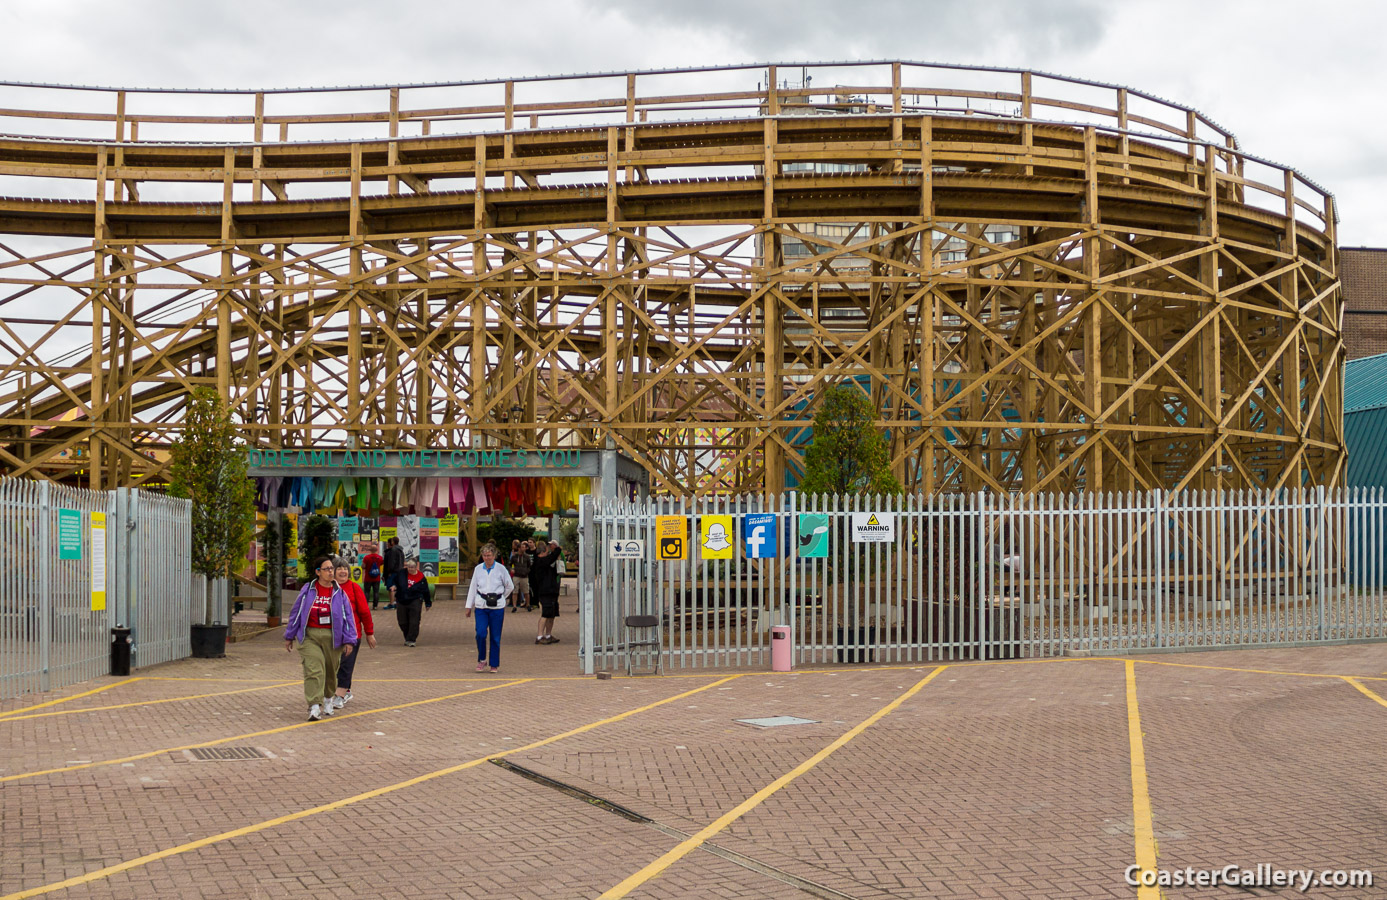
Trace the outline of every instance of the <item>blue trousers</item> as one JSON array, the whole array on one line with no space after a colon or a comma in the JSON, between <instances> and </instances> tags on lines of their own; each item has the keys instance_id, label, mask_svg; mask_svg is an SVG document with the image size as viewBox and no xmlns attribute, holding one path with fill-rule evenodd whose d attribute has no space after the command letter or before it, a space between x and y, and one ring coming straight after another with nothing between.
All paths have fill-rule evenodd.
<instances>
[{"instance_id":1,"label":"blue trousers","mask_svg":"<svg viewBox=\"0 0 1387 900\"><path fill-rule=\"evenodd\" d=\"M493 668L499 667L500 659L500 643L503 625L504 607L486 608L476 607L474 611L479 662L488 658L488 644L489 646L489 666Z\"/></svg>"}]
</instances>

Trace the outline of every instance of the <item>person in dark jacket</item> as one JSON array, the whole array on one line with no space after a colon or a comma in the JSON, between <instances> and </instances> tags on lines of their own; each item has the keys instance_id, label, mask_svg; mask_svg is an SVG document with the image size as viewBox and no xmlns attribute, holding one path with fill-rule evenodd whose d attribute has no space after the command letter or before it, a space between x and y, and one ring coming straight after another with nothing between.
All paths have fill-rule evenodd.
<instances>
[{"instance_id":1,"label":"person in dark jacket","mask_svg":"<svg viewBox=\"0 0 1387 900\"><path fill-rule=\"evenodd\" d=\"M539 545L530 570L530 583L531 591L541 607L541 616L535 644L548 644L560 642L552 634L554 621L559 615L558 597L560 589L560 581L557 572L557 564L561 553L558 543L550 541L547 547Z\"/></svg>"},{"instance_id":2,"label":"person in dark jacket","mask_svg":"<svg viewBox=\"0 0 1387 900\"><path fill-rule=\"evenodd\" d=\"M406 647L416 647L423 607L432 607L430 587L425 576L419 567L418 561L410 557L405 563L405 572L399 583L400 588L397 592L396 606L397 620L403 634Z\"/></svg>"},{"instance_id":3,"label":"person in dark jacket","mask_svg":"<svg viewBox=\"0 0 1387 900\"><path fill-rule=\"evenodd\" d=\"M389 594L389 601L386 609L396 608L397 596L401 579L404 573L404 555L397 537L390 537L383 555L383 567L384 585Z\"/></svg>"}]
</instances>

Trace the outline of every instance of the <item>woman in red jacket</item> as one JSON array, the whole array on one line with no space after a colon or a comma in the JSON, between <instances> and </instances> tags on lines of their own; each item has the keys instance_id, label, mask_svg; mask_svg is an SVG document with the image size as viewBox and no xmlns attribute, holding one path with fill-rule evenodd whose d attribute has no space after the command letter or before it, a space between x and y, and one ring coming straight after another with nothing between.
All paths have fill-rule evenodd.
<instances>
[{"instance_id":1,"label":"woman in red jacket","mask_svg":"<svg viewBox=\"0 0 1387 900\"><path fill-rule=\"evenodd\" d=\"M363 635L369 648L375 649L374 626L370 607L361 586L350 580L350 567L339 558L336 562L335 580L348 598L355 616L357 639L353 652L343 656L338 672L336 694L331 701L336 709L341 709L353 696L351 689L353 673Z\"/></svg>"}]
</instances>

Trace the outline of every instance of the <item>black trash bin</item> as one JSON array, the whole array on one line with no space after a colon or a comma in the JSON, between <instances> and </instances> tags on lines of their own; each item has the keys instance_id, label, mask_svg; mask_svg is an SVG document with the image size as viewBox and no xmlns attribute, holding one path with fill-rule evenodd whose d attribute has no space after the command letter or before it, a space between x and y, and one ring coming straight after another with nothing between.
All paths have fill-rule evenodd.
<instances>
[{"instance_id":1,"label":"black trash bin","mask_svg":"<svg viewBox=\"0 0 1387 900\"><path fill-rule=\"evenodd\" d=\"M118 625L112 629L111 661L111 676L130 676L133 641L130 628Z\"/></svg>"}]
</instances>

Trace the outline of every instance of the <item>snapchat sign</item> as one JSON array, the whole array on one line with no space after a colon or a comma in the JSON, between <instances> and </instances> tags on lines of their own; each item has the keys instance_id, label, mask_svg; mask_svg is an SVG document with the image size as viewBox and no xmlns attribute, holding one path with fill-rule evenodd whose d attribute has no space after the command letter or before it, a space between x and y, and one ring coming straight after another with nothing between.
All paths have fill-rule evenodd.
<instances>
[{"instance_id":1,"label":"snapchat sign","mask_svg":"<svg viewBox=\"0 0 1387 900\"><path fill-rule=\"evenodd\" d=\"M708 515L700 518L700 542L701 554L702 559L733 559L735 550L733 517L729 515Z\"/></svg>"}]
</instances>

